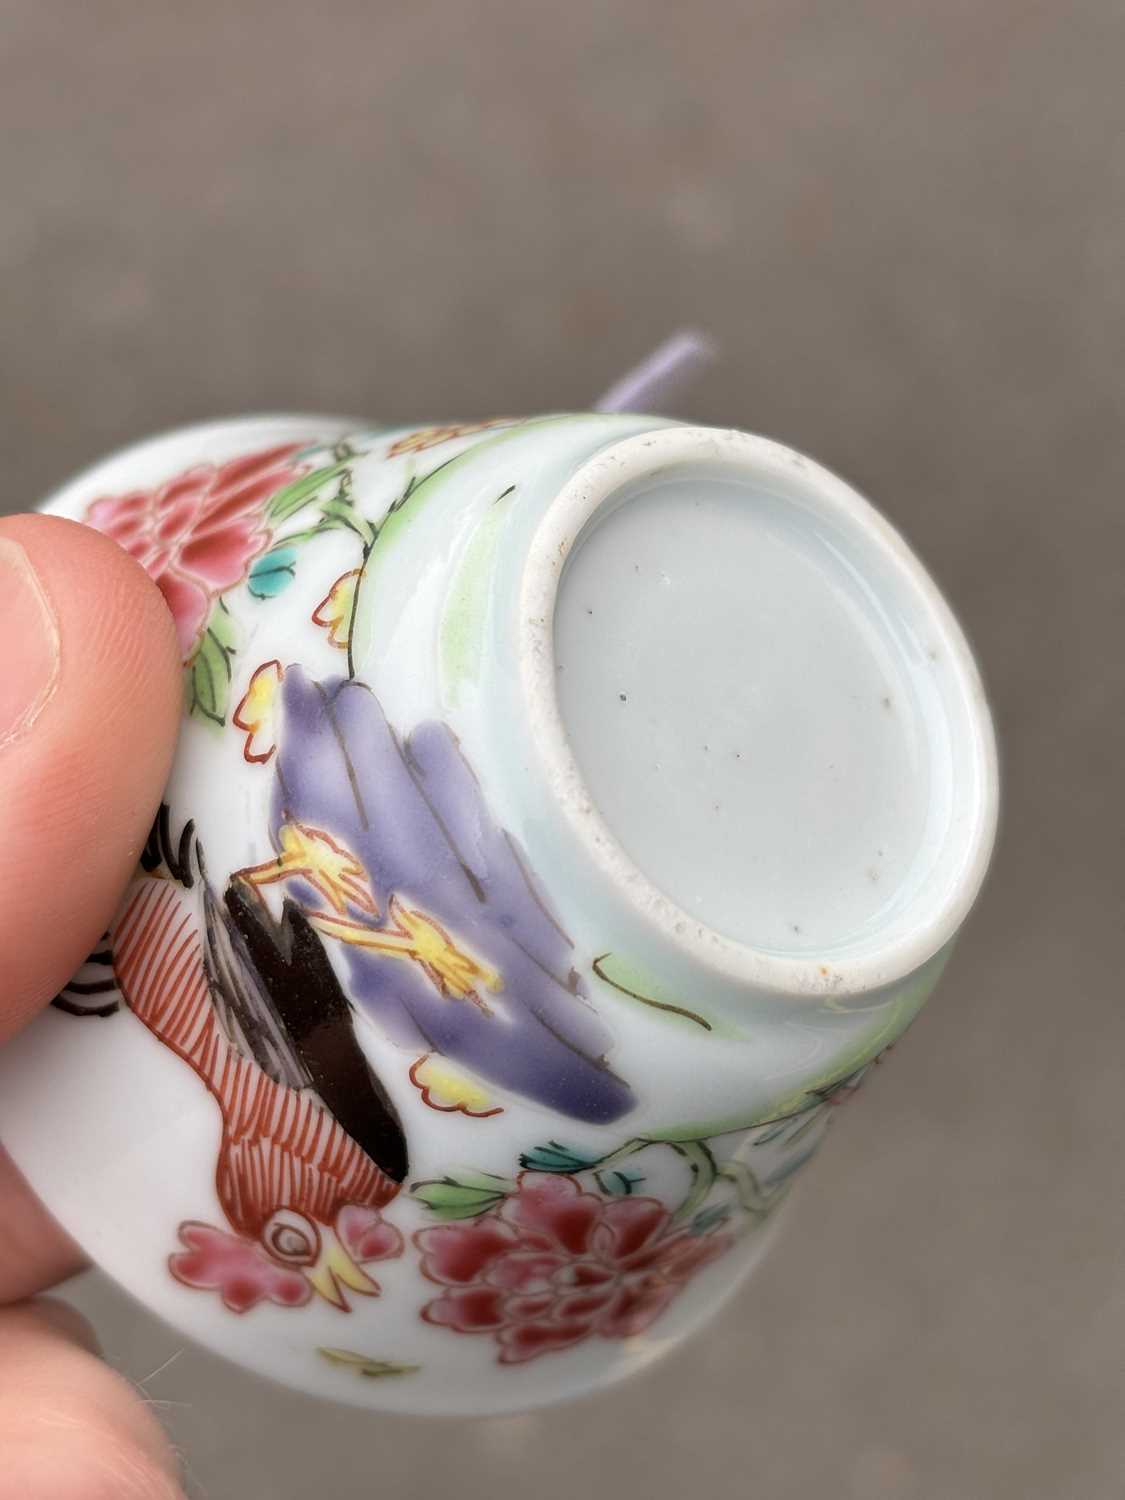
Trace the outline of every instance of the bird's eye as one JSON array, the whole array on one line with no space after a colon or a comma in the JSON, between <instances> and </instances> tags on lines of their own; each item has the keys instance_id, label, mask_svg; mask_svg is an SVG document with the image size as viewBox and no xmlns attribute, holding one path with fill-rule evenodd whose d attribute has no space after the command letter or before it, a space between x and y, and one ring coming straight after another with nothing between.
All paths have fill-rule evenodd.
<instances>
[{"instance_id":1,"label":"bird's eye","mask_svg":"<svg viewBox=\"0 0 1125 1500\"><path fill-rule=\"evenodd\" d=\"M320 1237L317 1228L305 1215L290 1209L283 1209L276 1212L267 1223L262 1233L262 1242L267 1251L277 1259L293 1265L308 1265L316 1261L320 1246Z\"/></svg>"}]
</instances>

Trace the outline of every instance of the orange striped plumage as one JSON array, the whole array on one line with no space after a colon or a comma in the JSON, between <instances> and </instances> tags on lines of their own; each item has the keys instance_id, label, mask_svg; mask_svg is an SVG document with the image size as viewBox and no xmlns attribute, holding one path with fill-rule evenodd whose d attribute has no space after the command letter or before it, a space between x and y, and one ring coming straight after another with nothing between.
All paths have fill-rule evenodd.
<instances>
[{"instance_id":1,"label":"orange striped plumage","mask_svg":"<svg viewBox=\"0 0 1125 1500\"><path fill-rule=\"evenodd\" d=\"M346 1203L379 1208L391 1199L399 1188L339 1125L316 1097L274 1081L253 1061L236 1050L222 1030L210 996L196 902L183 886L146 874L135 881L113 935L114 967L126 1003L159 1040L192 1068L220 1105L224 1133L215 1177L218 1195L232 1228L254 1240L278 1208L293 1208L322 1223L331 1224Z\"/></svg>"}]
</instances>

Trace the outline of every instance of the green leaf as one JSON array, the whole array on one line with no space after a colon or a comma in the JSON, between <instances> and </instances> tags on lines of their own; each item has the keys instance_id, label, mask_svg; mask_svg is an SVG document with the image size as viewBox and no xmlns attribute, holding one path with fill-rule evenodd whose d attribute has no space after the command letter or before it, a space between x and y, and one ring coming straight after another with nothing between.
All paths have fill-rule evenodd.
<instances>
[{"instance_id":1,"label":"green leaf","mask_svg":"<svg viewBox=\"0 0 1125 1500\"><path fill-rule=\"evenodd\" d=\"M526 1170L553 1173L571 1174L580 1172L598 1164L602 1159L601 1154L581 1152L552 1140L521 1155L520 1164Z\"/></svg>"},{"instance_id":2,"label":"green leaf","mask_svg":"<svg viewBox=\"0 0 1125 1500\"><path fill-rule=\"evenodd\" d=\"M225 725L232 675L232 662L235 652L235 625L232 616L220 600L212 612L199 647L186 668L187 713L196 715L220 726Z\"/></svg>"},{"instance_id":3,"label":"green leaf","mask_svg":"<svg viewBox=\"0 0 1125 1500\"><path fill-rule=\"evenodd\" d=\"M297 550L294 546L284 545L265 553L256 560L248 578L248 590L255 599L264 600L275 597L283 591L294 578Z\"/></svg>"},{"instance_id":4,"label":"green leaf","mask_svg":"<svg viewBox=\"0 0 1125 1500\"><path fill-rule=\"evenodd\" d=\"M610 952L597 956L592 963L593 973L603 982L625 996L663 1014L680 1025L685 1022L708 1033L722 1034L723 1028L716 1028L716 1023L662 993L658 981L643 974L638 967Z\"/></svg>"},{"instance_id":5,"label":"green leaf","mask_svg":"<svg viewBox=\"0 0 1125 1500\"><path fill-rule=\"evenodd\" d=\"M440 1219L450 1221L476 1217L498 1206L517 1187L513 1181L490 1174L464 1172L459 1177L447 1176L442 1179L415 1184L411 1192Z\"/></svg>"},{"instance_id":6,"label":"green leaf","mask_svg":"<svg viewBox=\"0 0 1125 1500\"><path fill-rule=\"evenodd\" d=\"M348 1350L330 1347L318 1346L317 1351L324 1359L333 1364L353 1368L361 1377L376 1378L387 1376L398 1376L415 1373L421 1369L421 1365L414 1365L374 1358Z\"/></svg>"},{"instance_id":7,"label":"green leaf","mask_svg":"<svg viewBox=\"0 0 1125 1500\"><path fill-rule=\"evenodd\" d=\"M780 1140L785 1148L794 1145L820 1123L827 1106L821 1102L812 1105L792 1115L785 1116L768 1124L762 1132L754 1137L754 1146L764 1146Z\"/></svg>"},{"instance_id":8,"label":"green leaf","mask_svg":"<svg viewBox=\"0 0 1125 1500\"><path fill-rule=\"evenodd\" d=\"M717 1204L704 1209L695 1215L689 1227L691 1233L699 1235L708 1233L729 1221L731 1214L731 1206L727 1204Z\"/></svg>"},{"instance_id":9,"label":"green leaf","mask_svg":"<svg viewBox=\"0 0 1125 1500\"><path fill-rule=\"evenodd\" d=\"M314 471L282 488L271 499L266 509L266 519L274 525L284 523L315 498L324 485L347 469L350 459Z\"/></svg>"},{"instance_id":10,"label":"green leaf","mask_svg":"<svg viewBox=\"0 0 1125 1500\"><path fill-rule=\"evenodd\" d=\"M340 495L335 495L322 505L320 526L324 529L346 529L357 535L363 543L365 548L370 548L374 542L377 534L376 528L362 515L351 500Z\"/></svg>"},{"instance_id":11,"label":"green leaf","mask_svg":"<svg viewBox=\"0 0 1125 1500\"><path fill-rule=\"evenodd\" d=\"M440 629L439 646L444 696L451 705L457 703L463 686L478 679L483 661L488 611L493 599L492 568L498 546L509 521L510 506L506 503L516 492L516 485L511 485L499 495L476 526L464 549L454 577L448 588Z\"/></svg>"}]
</instances>

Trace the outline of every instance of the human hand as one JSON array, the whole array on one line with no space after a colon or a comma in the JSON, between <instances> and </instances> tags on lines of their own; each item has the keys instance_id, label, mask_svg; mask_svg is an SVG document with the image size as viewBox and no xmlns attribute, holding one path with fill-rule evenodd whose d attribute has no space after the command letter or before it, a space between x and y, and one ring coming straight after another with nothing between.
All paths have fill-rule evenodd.
<instances>
[{"instance_id":1,"label":"human hand","mask_svg":"<svg viewBox=\"0 0 1125 1500\"><path fill-rule=\"evenodd\" d=\"M115 543L76 523L45 516L16 516L0 522L0 885L0 1045L46 1005L99 942L138 859L167 776L180 713L180 674L174 627L155 585ZM131 1385L98 1359L93 1331L75 1311L38 1294L82 1268L82 1253L46 1212L0 1147L0 1500L173 1500L181 1495L173 1452L159 1425ZM52 1100L43 1099L44 1129L49 1129Z\"/></svg>"}]
</instances>

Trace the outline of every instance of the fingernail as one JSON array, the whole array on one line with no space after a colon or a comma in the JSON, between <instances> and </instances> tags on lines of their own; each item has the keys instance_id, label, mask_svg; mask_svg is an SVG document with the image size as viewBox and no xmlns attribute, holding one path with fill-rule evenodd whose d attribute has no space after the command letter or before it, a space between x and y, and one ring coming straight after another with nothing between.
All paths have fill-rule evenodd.
<instances>
[{"instance_id":1,"label":"fingernail","mask_svg":"<svg viewBox=\"0 0 1125 1500\"><path fill-rule=\"evenodd\" d=\"M24 548L10 538L0 538L0 749L27 732L53 693L58 678L60 647L58 628L54 612Z\"/></svg>"}]
</instances>

